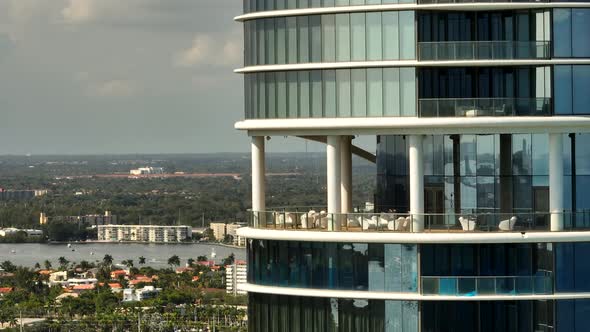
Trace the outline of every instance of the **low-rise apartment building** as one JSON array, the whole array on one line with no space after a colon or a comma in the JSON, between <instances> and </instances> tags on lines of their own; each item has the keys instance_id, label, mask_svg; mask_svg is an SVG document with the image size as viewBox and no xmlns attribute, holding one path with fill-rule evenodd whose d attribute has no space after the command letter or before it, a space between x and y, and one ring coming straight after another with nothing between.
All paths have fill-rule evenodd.
<instances>
[{"instance_id":1,"label":"low-rise apartment building","mask_svg":"<svg viewBox=\"0 0 590 332\"><path fill-rule=\"evenodd\" d=\"M241 286L247 283L247 266L246 261L237 260L232 264L226 266L226 293L236 295L243 295L247 293L247 292L241 289Z\"/></svg>"},{"instance_id":2,"label":"low-rise apartment building","mask_svg":"<svg viewBox=\"0 0 590 332\"><path fill-rule=\"evenodd\" d=\"M192 230L191 226L171 226L149 225L98 225L98 241L115 242L125 241L136 242L155 242L160 243L183 242L191 239L192 234Z\"/></svg>"}]
</instances>

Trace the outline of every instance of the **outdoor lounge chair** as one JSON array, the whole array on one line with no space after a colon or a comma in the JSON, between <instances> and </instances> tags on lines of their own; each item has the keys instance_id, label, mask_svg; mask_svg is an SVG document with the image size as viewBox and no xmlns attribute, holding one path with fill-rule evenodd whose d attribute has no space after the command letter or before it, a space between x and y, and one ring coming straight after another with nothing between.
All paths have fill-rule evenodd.
<instances>
[{"instance_id":1,"label":"outdoor lounge chair","mask_svg":"<svg viewBox=\"0 0 590 332\"><path fill-rule=\"evenodd\" d=\"M505 220L502 220L498 225L499 230L502 231L512 231L514 228L516 221L517 223L517 218L518 217L514 216L509 219Z\"/></svg>"},{"instance_id":2,"label":"outdoor lounge chair","mask_svg":"<svg viewBox=\"0 0 590 332\"><path fill-rule=\"evenodd\" d=\"M477 224L476 220L467 218L465 217L459 217L459 221L464 231L471 231L475 230L476 224Z\"/></svg>"}]
</instances>

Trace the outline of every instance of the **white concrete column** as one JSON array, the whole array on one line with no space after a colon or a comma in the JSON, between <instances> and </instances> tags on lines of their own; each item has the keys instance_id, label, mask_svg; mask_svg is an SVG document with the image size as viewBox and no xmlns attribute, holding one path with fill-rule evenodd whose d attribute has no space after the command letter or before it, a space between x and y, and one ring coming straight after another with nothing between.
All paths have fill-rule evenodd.
<instances>
[{"instance_id":1,"label":"white concrete column","mask_svg":"<svg viewBox=\"0 0 590 332\"><path fill-rule=\"evenodd\" d=\"M251 146L252 172L252 210L255 212L261 212L265 210L265 147L264 136L253 136ZM255 221L264 224L264 216L263 212L258 214L254 214Z\"/></svg>"},{"instance_id":2,"label":"white concrete column","mask_svg":"<svg viewBox=\"0 0 590 332\"><path fill-rule=\"evenodd\" d=\"M340 228L339 218L333 218L335 213L337 215L341 213L341 136L327 136L327 202L328 204L327 211L330 216L328 226L329 230L339 230Z\"/></svg>"},{"instance_id":3,"label":"white concrete column","mask_svg":"<svg viewBox=\"0 0 590 332\"><path fill-rule=\"evenodd\" d=\"M351 213L353 208L352 207L352 159L351 146L352 136L342 136L341 155L341 213Z\"/></svg>"},{"instance_id":4,"label":"white concrete column","mask_svg":"<svg viewBox=\"0 0 590 332\"><path fill-rule=\"evenodd\" d=\"M421 232L424 228L424 218L422 214L424 213L424 187L423 154L423 135L409 135L409 173L410 208L410 213L412 216L412 232Z\"/></svg>"},{"instance_id":5,"label":"white concrete column","mask_svg":"<svg viewBox=\"0 0 590 332\"><path fill-rule=\"evenodd\" d=\"M550 222L550 227L551 231L561 231L564 227L564 218L563 214L564 206L563 194L564 196L563 171L563 141L562 134L558 133L556 134L549 134L549 206L551 215Z\"/></svg>"}]
</instances>

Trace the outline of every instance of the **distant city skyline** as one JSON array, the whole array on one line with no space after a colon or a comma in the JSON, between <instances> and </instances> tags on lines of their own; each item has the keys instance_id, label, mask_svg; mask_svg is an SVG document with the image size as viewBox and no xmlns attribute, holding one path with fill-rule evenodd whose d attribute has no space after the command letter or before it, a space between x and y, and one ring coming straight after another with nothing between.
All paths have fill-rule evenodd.
<instances>
[{"instance_id":1,"label":"distant city skyline","mask_svg":"<svg viewBox=\"0 0 590 332\"><path fill-rule=\"evenodd\" d=\"M247 152L249 147L243 133L235 131L231 124L243 117L243 85L241 76L232 72L242 64L242 26L231 19L241 13L242 2L227 0L50 0L7 0L0 3L0 101L2 106L0 126L0 154L93 154Z\"/></svg>"}]
</instances>

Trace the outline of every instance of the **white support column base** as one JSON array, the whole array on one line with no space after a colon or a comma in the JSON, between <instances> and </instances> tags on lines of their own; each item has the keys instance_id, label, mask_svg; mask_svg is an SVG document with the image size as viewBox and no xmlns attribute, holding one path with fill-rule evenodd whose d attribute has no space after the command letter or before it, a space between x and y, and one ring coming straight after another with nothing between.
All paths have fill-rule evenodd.
<instances>
[{"instance_id":1,"label":"white support column base","mask_svg":"<svg viewBox=\"0 0 590 332\"><path fill-rule=\"evenodd\" d=\"M410 189L410 211L412 222L412 232L422 232L424 228L424 194L423 147L423 135L408 135L409 143L409 157Z\"/></svg>"},{"instance_id":2,"label":"white support column base","mask_svg":"<svg viewBox=\"0 0 590 332\"><path fill-rule=\"evenodd\" d=\"M265 224L265 214L261 213L266 209L265 204L265 147L264 136L253 136L251 146L252 172L252 208L255 226L260 226Z\"/></svg>"},{"instance_id":3,"label":"white support column base","mask_svg":"<svg viewBox=\"0 0 590 332\"><path fill-rule=\"evenodd\" d=\"M352 136L342 136L341 157L341 213L352 213L352 161L351 144Z\"/></svg>"},{"instance_id":4,"label":"white support column base","mask_svg":"<svg viewBox=\"0 0 590 332\"><path fill-rule=\"evenodd\" d=\"M551 216L550 219L550 231L562 231L564 227L564 199L563 201L564 192L563 175L564 177L563 166L563 135L559 133L557 134L549 134L549 206Z\"/></svg>"},{"instance_id":5,"label":"white support column base","mask_svg":"<svg viewBox=\"0 0 590 332\"><path fill-rule=\"evenodd\" d=\"M340 136L327 136L327 143L326 147L327 155L327 196L328 230L340 230L341 196L341 143L342 141Z\"/></svg>"}]
</instances>

